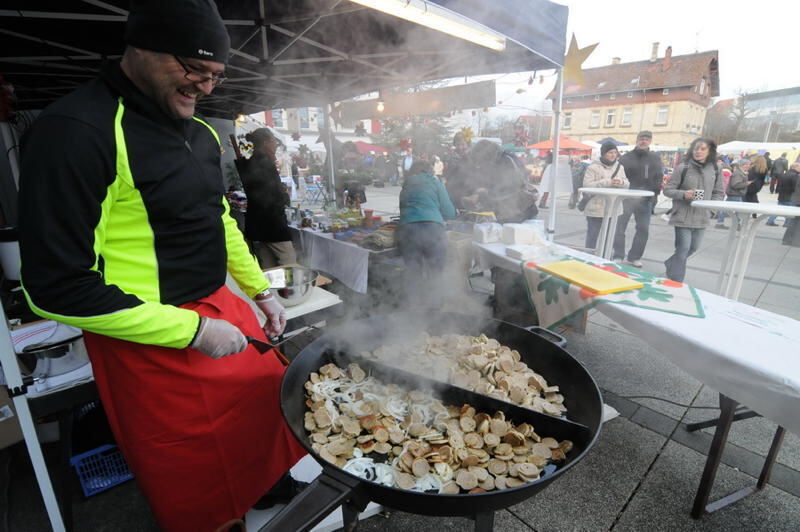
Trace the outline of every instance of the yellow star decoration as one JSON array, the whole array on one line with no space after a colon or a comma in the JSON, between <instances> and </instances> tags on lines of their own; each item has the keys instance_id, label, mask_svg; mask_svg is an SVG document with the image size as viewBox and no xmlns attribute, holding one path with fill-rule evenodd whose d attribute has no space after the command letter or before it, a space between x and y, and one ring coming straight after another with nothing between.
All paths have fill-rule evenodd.
<instances>
[{"instance_id":1,"label":"yellow star decoration","mask_svg":"<svg viewBox=\"0 0 800 532\"><path fill-rule=\"evenodd\" d=\"M579 85L583 85L584 81L584 76L581 67L582 64L594 50L598 46L599 42L579 50L575 36L573 33L570 43L568 52L565 58L565 63L563 69L564 82L572 81Z\"/></svg>"}]
</instances>

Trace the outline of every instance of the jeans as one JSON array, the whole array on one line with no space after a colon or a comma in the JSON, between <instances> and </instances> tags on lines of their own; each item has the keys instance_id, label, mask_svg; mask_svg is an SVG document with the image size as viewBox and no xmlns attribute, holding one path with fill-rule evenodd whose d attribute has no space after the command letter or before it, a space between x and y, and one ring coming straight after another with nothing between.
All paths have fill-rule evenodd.
<instances>
[{"instance_id":1,"label":"jeans","mask_svg":"<svg viewBox=\"0 0 800 532\"><path fill-rule=\"evenodd\" d=\"M437 300L441 300L442 292L441 280L447 260L447 248L448 244L445 225L435 222L416 222L399 225L396 231L397 243L405 264L406 274L406 295L410 303L416 303L426 307L430 306Z\"/></svg>"},{"instance_id":2,"label":"jeans","mask_svg":"<svg viewBox=\"0 0 800 532\"><path fill-rule=\"evenodd\" d=\"M782 201L784 202L779 201L777 205L790 206L794 206L794 203L790 201ZM770 216L768 219L767 223L770 224L774 224L777 217L778 216ZM784 227L788 226L788 218L784 218Z\"/></svg>"},{"instance_id":3,"label":"jeans","mask_svg":"<svg viewBox=\"0 0 800 532\"><path fill-rule=\"evenodd\" d=\"M683 282L685 277L687 260L699 247L704 236L705 228L695 228L675 227L675 253L665 261L666 271L666 276L671 280L679 282Z\"/></svg>"},{"instance_id":4,"label":"jeans","mask_svg":"<svg viewBox=\"0 0 800 532\"><path fill-rule=\"evenodd\" d=\"M587 224L587 230L585 246L587 248L593 250L597 247L597 241L600 231L603 219L602 217L596 217L586 216Z\"/></svg>"},{"instance_id":5,"label":"jeans","mask_svg":"<svg viewBox=\"0 0 800 532\"><path fill-rule=\"evenodd\" d=\"M731 216L726 211L722 210L717 214L717 224L723 224L726 217ZM738 202L742 202L743 198L740 196L727 196L726 201ZM738 213L737 215L736 214L738 220Z\"/></svg>"},{"instance_id":6,"label":"jeans","mask_svg":"<svg viewBox=\"0 0 800 532\"><path fill-rule=\"evenodd\" d=\"M613 246L613 258L625 258L625 232L632 214L635 219L635 232L631 247L628 253L628 259L632 261L641 259L649 236L649 228L652 211L653 198L632 198L623 201L623 213L617 218L617 226Z\"/></svg>"}]
</instances>

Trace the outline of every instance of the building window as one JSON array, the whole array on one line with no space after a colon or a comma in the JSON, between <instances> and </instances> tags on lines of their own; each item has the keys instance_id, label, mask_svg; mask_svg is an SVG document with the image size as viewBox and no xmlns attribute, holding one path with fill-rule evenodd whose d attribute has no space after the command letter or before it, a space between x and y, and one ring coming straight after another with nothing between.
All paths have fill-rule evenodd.
<instances>
[{"instance_id":1,"label":"building window","mask_svg":"<svg viewBox=\"0 0 800 532\"><path fill-rule=\"evenodd\" d=\"M571 112L565 112L564 114L563 127L565 129L567 129L571 128L572 114Z\"/></svg>"},{"instance_id":2,"label":"building window","mask_svg":"<svg viewBox=\"0 0 800 532\"><path fill-rule=\"evenodd\" d=\"M665 125L667 124L669 105L658 106L656 119L655 121L655 125Z\"/></svg>"},{"instance_id":3,"label":"building window","mask_svg":"<svg viewBox=\"0 0 800 532\"><path fill-rule=\"evenodd\" d=\"M627 98L633 98L633 92L628 92L627 94Z\"/></svg>"},{"instance_id":4,"label":"building window","mask_svg":"<svg viewBox=\"0 0 800 532\"><path fill-rule=\"evenodd\" d=\"M283 109L273 109L272 112L272 116L274 127L279 128L284 128Z\"/></svg>"},{"instance_id":5,"label":"building window","mask_svg":"<svg viewBox=\"0 0 800 532\"><path fill-rule=\"evenodd\" d=\"M613 127L615 124L615 119L616 111L615 109L612 109L608 110L606 115L605 126L608 127Z\"/></svg>"},{"instance_id":6,"label":"building window","mask_svg":"<svg viewBox=\"0 0 800 532\"><path fill-rule=\"evenodd\" d=\"M599 95L595 95L594 97L594 101L600 101L600 97Z\"/></svg>"},{"instance_id":7,"label":"building window","mask_svg":"<svg viewBox=\"0 0 800 532\"><path fill-rule=\"evenodd\" d=\"M705 88L705 79L702 79L700 85L700 89L699 91L701 95L704 94Z\"/></svg>"},{"instance_id":8,"label":"building window","mask_svg":"<svg viewBox=\"0 0 800 532\"><path fill-rule=\"evenodd\" d=\"M600 112L599 110L595 111L591 111L590 127L593 128L598 128L600 125L600 121L601 117Z\"/></svg>"},{"instance_id":9,"label":"building window","mask_svg":"<svg viewBox=\"0 0 800 532\"><path fill-rule=\"evenodd\" d=\"M664 95L668 95L670 91L668 88L664 88L662 91L663 96Z\"/></svg>"},{"instance_id":10,"label":"building window","mask_svg":"<svg viewBox=\"0 0 800 532\"><path fill-rule=\"evenodd\" d=\"M629 126L631 125L632 117L632 108L628 107L630 108L624 108L622 114L621 122L620 126Z\"/></svg>"},{"instance_id":11,"label":"building window","mask_svg":"<svg viewBox=\"0 0 800 532\"><path fill-rule=\"evenodd\" d=\"M616 98L616 94L611 94L609 97L610 100L615 100Z\"/></svg>"},{"instance_id":12,"label":"building window","mask_svg":"<svg viewBox=\"0 0 800 532\"><path fill-rule=\"evenodd\" d=\"M298 108L298 116L301 129L310 129L309 112L309 108Z\"/></svg>"}]
</instances>

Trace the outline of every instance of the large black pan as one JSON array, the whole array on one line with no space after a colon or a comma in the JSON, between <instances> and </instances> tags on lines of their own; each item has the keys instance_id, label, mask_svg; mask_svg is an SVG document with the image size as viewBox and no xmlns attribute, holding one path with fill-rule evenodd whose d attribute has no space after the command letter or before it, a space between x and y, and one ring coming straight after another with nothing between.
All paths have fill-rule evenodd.
<instances>
[{"instance_id":1,"label":"large black pan","mask_svg":"<svg viewBox=\"0 0 800 532\"><path fill-rule=\"evenodd\" d=\"M313 458L323 466L323 474L261 530L304 530L312 527L338 506L345 504L345 520L353 519L369 500L397 510L428 515L477 516L477 528L491 530L493 511L527 500L577 463L593 445L599 433L602 413L602 400L598 387L583 365L562 349L563 339L546 331L528 330L497 320L445 313L426 314L423 318L411 313L398 313L354 322L323 335L300 352L287 370L281 387L281 403L283 414L291 430ZM491 413L500 410L515 423L529 422L539 434L573 441L574 448L557 470L533 482L514 488L478 494L440 495L403 490L389 487L354 476L325 461L312 449L304 426L305 400L304 385L310 374L329 362L344 366L352 361L358 362L381 380L408 386L412 389L433 389L446 404L470 404L480 411ZM566 419L543 414L445 384L436 382L376 363L360 360L358 353L416 337L421 330L436 335L451 333L478 335L482 333L520 352L523 361L553 384L559 385L568 410Z\"/></svg>"}]
</instances>

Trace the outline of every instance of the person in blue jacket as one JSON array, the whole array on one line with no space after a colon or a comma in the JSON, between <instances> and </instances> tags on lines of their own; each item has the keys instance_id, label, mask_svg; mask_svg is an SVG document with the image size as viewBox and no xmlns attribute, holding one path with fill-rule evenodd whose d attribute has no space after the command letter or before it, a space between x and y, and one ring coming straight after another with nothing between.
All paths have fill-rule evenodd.
<instances>
[{"instance_id":1,"label":"person in blue jacket","mask_svg":"<svg viewBox=\"0 0 800 532\"><path fill-rule=\"evenodd\" d=\"M433 174L432 164L417 159L411 167L400 194L400 220L396 235L396 241L403 257L410 282L408 286L409 295L413 300L430 299L438 283L438 278L444 268L447 257L447 244L445 220L455 218L456 210L444 186Z\"/></svg>"}]
</instances>

